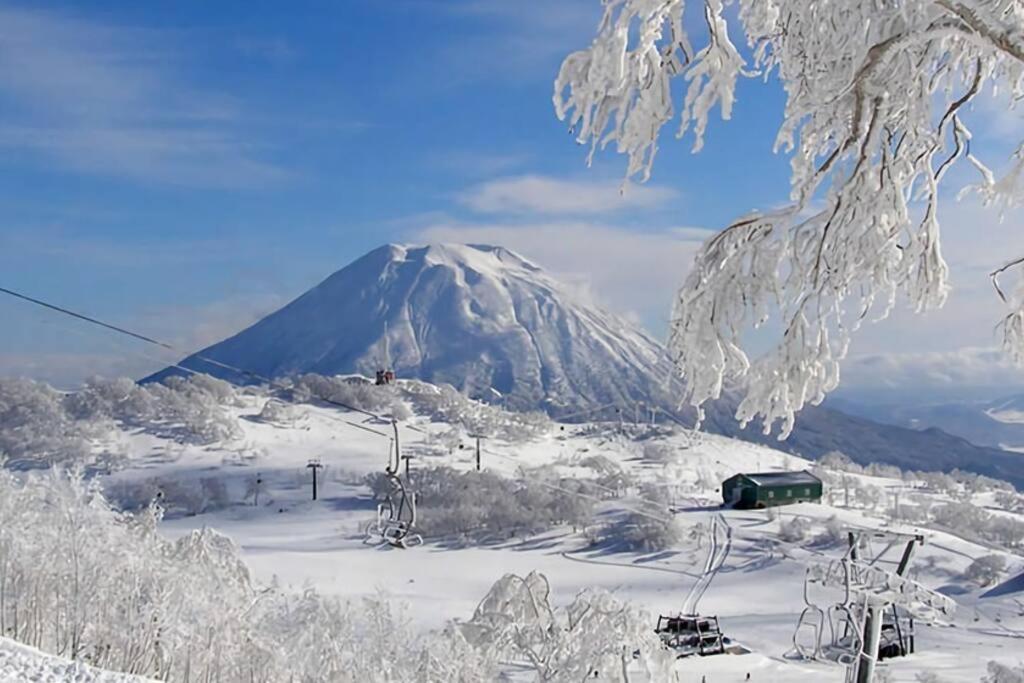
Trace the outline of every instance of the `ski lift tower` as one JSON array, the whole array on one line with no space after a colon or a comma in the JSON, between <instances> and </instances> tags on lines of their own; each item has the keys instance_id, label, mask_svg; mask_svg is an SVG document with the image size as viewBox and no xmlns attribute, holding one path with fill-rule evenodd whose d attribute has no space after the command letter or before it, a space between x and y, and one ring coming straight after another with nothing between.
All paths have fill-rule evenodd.
<instances>
[{"instance_id":1,"label":"ski lift tower","mask_svg":"<svg viewBox=\"0 0 1024 683\"><path fill-rule=\"evenodd\" d=\"M849 532L849 548L844 557L827 563L818 563L808 566L804 589L805 610L801 613L793 639L795 652L804 658L826 660L847 666L847 683L874 683L877 662L885 656L900 656L913 652L913 620L925 623L942 622L955 613L955 601L905 577L914 553L924 541L923 536L857 529ZM841 600L824 609L810 597L812 587L841 592ZM902 542L903 550L895 572L884 569L879 565L886 554ZM887 543L878 554L872 552L871 542L875 538ZM825 640L826 629L831 639Z\"/></svg>"},{"instance_id":2,"label":"ski lift tower","mask_svg":"<svg viewBox=\"0 0 1024 683\"><path fill-rule=\"evenodd\" d=\"M482 453L481 444L482 440L490 438L482 434L469 434L468 437L475 439L475 466L477 471L481 471L482 467L482 461L481 457Z\"/></svg>"}]
</instances>

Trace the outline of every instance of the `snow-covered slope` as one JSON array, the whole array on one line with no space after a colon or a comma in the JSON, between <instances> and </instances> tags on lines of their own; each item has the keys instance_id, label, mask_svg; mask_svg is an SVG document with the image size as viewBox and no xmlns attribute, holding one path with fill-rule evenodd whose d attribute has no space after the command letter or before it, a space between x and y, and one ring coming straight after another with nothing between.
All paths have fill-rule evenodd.
<instances>
[{"instance_id":1,"label":"snow-covered slope","mask_svg":"<svg viewBox=\"0 0 1024 683\"><path fill-rule=\"evenodd\" d=\"M96 450L120 454L117 470L97 475L110 499L134 510L158 498L167 511L158 531L175 539L209 527L231 536L258 583L296 592L308 587L357 602L366 597L407 605L410 625L419 632L439 629L452 619L467 619L493 583L509 571L523 577L536 569L550 579L552 605L567 605L579 591L592 587L612 592L631 607L644 610L652 628L659 614L678 614L688 602L694 611L719 617L726 634L749 653L682 660L676 665L680 680L840 683L845 672L833 663L795 659L791 637L804 605L803 585L807 566L842 557L847 529L921 534L926 540L912 563L915 580L956 600L958 614L935 625L917 624L917 654L883 664L891 682L912 683L929 671L947 682L976 683L991 659L1017 667L1024 630L1019 575L1024 564L1019 536L1001 540L984 527L935 513L949 506L967 506L975 516L996 517L1017 524L1024 520L1024 497L935 481L821 470L827 484L824 500L771 511L722 509L720 483L739 471L803 470L810 462L762 446L667 425L621 424L617 421L562 425L460 401L445 413L418 410L416 397L432 389L420 383L401 381L394 387L366 387L366 394L404 400L410 416L398 424L403 454L412 456L410 488L421 495L419 525L427 536L424 545L398 551L373 540L377 508L366 476L383 471L392 435L390 422L367 414L301 402L267 410L288 395L257 389L226 390L219 403L237 425L213 441L189 443L161 423L97 421L92 433ZM492 426L520 422L520 429L493 430L482 451L483 477L530 482L559 482L545 507L560 508L586 483L607 482L613 495L588 496L593 509L579 524L562 519L535 527L507 526L488 536L426 532L431 514L428 483L436 466L467 474L476 469L473 414L490 413ZM36 657L20 648L7 655L0 641L0 676L11 670L16 680L59 680L65 662ZM470 474L456 497L477 503L459 508L480 526L491 510L507 515L515 496L480 496L480 481ZM627 534L638 527L637 512L679 528L658 551L629 545ZM965 575L974 559L997 554L1005 563L1002 585L987 593ZM721 524L730 531L719 562L707 562ZM535 680L520 661L508 665L509 681ZM310 458L320 461L318 499L312 502ZM410 655L403 642L385 643L395 658ZM695 586L708 587L694 603L685 598ZM879 537L872 547L884 553L887 540ZM892 557L878 566L896 566Z\"/></svg>"},{"instance_id":2,"label":"snow-covered slope","mask_svg":"<svg viewBox=\"0 0 1024 683\"><path fill-rule=\"evenodd\" d=\"M359 373L370 375L390 362L400 376L453 385L471 395L516 409L543 409L553 414L566 414L599 405L651 401L668 408L673 404L659 389L656 380L669 372L661 345L620 319L591 304L523 257L501 247L475 245L385 246L375 250L336 273L288 305L235 336L197 354L270 377L312 372L325 375ZM233 380L247 380L192 356L183 365Z\"/></svg>"},{"instance_id":3,"label":"snow-covered slope","mask_svg":"<svg viewBox=\"0 0 1024 683\"><path fill-rule=\"evenodd\" d=\"M528 439L489 439L482 458L485 471L515 477L522 467L552 466L561 476L585 479L596 475L584 463L596 457L620 467L646 491L662 489L684 534L675 546L660 552L631 551L597 543L584 531L567 526L480 544L431 538L421 547L391 552L365 543L365 531L376 510L361 477L384 468L387 437L344 424L342 419L380 427L372 418L327 407L295 406L285 422L271 423L256 418L266 398L246 395L232 408L241 418L242 433L232 441L203 447L176 444L136 430L112 435L126 451L143 455L109 480L116 487L160 477L196 484L210 476L226 483L230 505L193 516L172 515L162 526L174 537L209 526L232 536L260 581L278 580L296 590L311 584L323 592L356 599L373 595L406 604L417 629L437 629L451 619L467 619L492 583L504 573L543 572L551 581L554 603L565 604L581 589L601 586L652 615L678 613L690 587L701 578L713 519L721 515L732 530L731 548L696 609L719 616L727 634L752 652L746 655L689 659L679 665L681 680L737 681L818 682L842 682L844 669L834 665L793 659L791 638L803 604L802 589L807 564L840 557L843 543L819 538L834 526L921 533L927 538L914 563L915 577L925 585L953 596L961 606L954 623L937 627L918 624L917 655L884 664L893 682L912 683L923 672L939 673L942 680L975 683L991 659L1015 665L1024 624L1012 594L988 599L961 577L974 558L993 553L1003 556L1011 573L1020 572L1022 557L939 529L892 523L888 492L900 490L903 510L932 508L953 502L947 495L917 483L853 474L848 487L873 490L883 498L869 504L856 492L850 505L843 490L829 489L822 503L786 507L776 513L720 509L719 482L738 471L800 470L811 466L807 461L762 446L667 426L652 428L614 423L551 425ZM462 449L443 437L451 426L416 415L400 427L404 452L414 456L413 483L423 467L444 466L467 472L475 467L471 438L461 431ZM631 494L599 504L594 526L633 510L664 512ZM318 501L310 502L309 457L317 457L324 467ZM798 517L808 525L807 536L797 542L780 538L781 527ZM246 484L258 475L264 483L259 503L242 502ZM983 492L972 499L980 509L993 509L992 496Z\"/></svg>"},{"instance_id":4,"label":"snow-covered slope","mask_svg":"<svg viewBox=\"0 0 1024 683\"><path fill-rule=\"evenodd\" d=\"M135 676L96 669L87 665L47 654L0 636L0 683L64 683L72 681L76 683L145 683L150 680Z\"/></svg>"},{"instance_id":5,"label":"snow-covered slope","mask_svg":"<svg viewBox=\"0 0 1024 683\"><path fill-rule=\"evenodd\" d=\"M182 361L182 366L245 384L254 379L201 360L200 356L271 378L311 372L326 375L358 373L370 376L390 362L400 377L451 384L471 396L516 410L541 410L556 417L615 419L617 409L628 418L653 405L690 423L694 413L678 410L679 385L663 346L621 318L606 312L522 256L501 247L451 244L423 246L388 245L377 249L337 272L283 308L236 335ZM763 435L756 424L742 430L733 418L737 399L729 395L708 408L708 431L763 443L812 458L838 449L859 463L882 462L918 470L959 469L996 476L1024 486L1024 460L992 448L981 448L938 430L924 431L882 424L824 407L805 407L788 442ZM150 379L158 379L180 371L168 369Z\"/></svg>"}]
</instances>

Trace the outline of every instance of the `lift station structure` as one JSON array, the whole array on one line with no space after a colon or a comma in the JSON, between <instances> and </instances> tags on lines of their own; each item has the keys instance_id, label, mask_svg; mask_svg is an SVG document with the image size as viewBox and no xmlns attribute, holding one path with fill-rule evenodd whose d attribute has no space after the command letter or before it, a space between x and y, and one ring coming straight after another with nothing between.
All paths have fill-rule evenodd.
<instances>
[{"instance_id":1,"label":"lift station structure","mask_svg":"<svg viewBox=\"0 0 1024 683\"><path fill-rule=\"evenodd\" d=\"M739 509L756 509L805 502L815 502L821 500L823 493L823 481L808 471L794 471L796 472L739 473L723 481L722 492L724 503Z\"/></svg>"}]
</instances>

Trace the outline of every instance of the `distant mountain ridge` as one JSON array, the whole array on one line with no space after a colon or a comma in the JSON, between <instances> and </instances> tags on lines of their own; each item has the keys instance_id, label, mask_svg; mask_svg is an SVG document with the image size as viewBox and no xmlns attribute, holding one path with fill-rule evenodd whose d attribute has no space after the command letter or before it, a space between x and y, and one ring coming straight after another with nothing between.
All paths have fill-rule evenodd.
<instances>
[{"instance_id":1,"label":"distant mountain ridge","mask_svg":"<svg viewBox=\"0 0 1024 683\"><path fill-rule=\"evenodd\" d=\"M1019 451L1024 450L1024 396L1014 395L992 401L982 400L903 405L877 404L848 400L836 402L837 409L876 421L918 430L936 428L961 437L980 446Z\"/></svg>"},{"instance_id":2,"label":"distant mountain ridge","mask_svg":"<svg viewBox=\"0 0 1024 683\"><path fill-rule=\"evenodd\" d=\"M618 406L629 418L642 402L692 423L694 411L678 409L678 383L663 345L624 320L598 307L519 254L498 246L445 244L418 246L389 244L374 250L334 274L287 305L234 336L183 360L179 365L242 384L251 379L203 361L200 356L273 378L307 373L368 375L390 364L399 376L452 385L469 395L516 410L541 410L557 418L611 417ZM920 431L879 423L823 407L805 407L789 440L781 443L752 426L742 430L733 418L737 398L728 396L708 407L705 429L816 458L831 450L840 450L859 463L886 462L910 469L961 469L996 476L1024 487L1024 458L992 448L982 448L939 430ZM146 380L157 380L182 372L170 367Z\"/></svg>"}]
</instances>

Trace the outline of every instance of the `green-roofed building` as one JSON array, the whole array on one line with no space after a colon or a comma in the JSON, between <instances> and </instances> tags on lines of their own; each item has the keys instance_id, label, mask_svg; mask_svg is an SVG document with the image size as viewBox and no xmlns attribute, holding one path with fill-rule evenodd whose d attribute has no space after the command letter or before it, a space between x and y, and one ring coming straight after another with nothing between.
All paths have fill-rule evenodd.
<instances>
[{"instance_id":1,"label":"green-roofed building","mask_svg":"<svg viewBox=\"0 0 1024 683\"><path fill-rule=\"evenodd\" d=\"M805 502L815 502L821 500L823 493L823 484L820 479L807 471L781 472L737 474L724 481L722 487L723 499L725 503L739 509L754 509Z\"/></svg>"}]
</instances>

